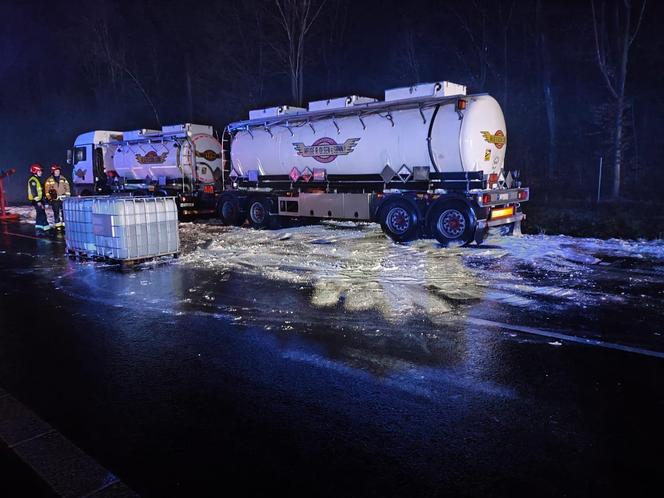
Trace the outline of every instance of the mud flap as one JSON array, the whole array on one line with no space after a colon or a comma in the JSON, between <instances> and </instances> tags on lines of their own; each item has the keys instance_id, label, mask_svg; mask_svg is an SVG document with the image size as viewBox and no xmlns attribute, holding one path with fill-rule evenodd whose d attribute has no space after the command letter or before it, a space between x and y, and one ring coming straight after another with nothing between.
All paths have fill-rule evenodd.
<instances>
[{"instance_id":1,"label":"mud flap","mask_svg":"<svg viewBox=\"0 0 664 498\"><path fill-rule=\"evenodd\" d=\"M479 245L485 240L488 235L489 228L486 220L479 220L476 225L474 237L474 241Z\"/></svg>"},{"instance_id":2,"label":"mud flap","mask_svg":"<svg viewBox=\"0 0 664 498\"><path fill-rule=\"evenodd\" d=\"M520 219L516 221L515 220L512 235L513 236L518 237L522 237L521 223L521 219Z\"/></svg>"}]
</instances>

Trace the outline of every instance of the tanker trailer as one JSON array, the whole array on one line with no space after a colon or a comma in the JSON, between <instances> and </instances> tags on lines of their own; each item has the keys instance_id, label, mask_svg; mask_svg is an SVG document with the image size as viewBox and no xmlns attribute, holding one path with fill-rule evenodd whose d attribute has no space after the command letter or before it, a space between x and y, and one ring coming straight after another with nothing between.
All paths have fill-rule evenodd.
<instances>
[{"instance_id":1,"label":"tanker trailer","mask_svg":"<svg viewBox=\"0 0 664 498\"><path fill-rule=\"evenodd\" d=\"M230 124L225 131L229 138L230 154L224 193L220 196L217 206L220 218L226 225L242 225L247 221L255 228L277 227L284 218L304 218L372 221L380 224L384 232L395 241L402 242L422 237L434 237L443 245L465 245L473 241L481 244L490 227L500 227L503 232L519 231L523 217L519 206L529 198L529 189L521 187L518 172L508 172L504 165L507 137L503 113L497 101L488 94L467 95L465 86L447 82L439 82L385 91L385 101L356 96L312 102L307 109L284 106L251 111L249 120Z\"/></svg>"},{"instance_id":2,"label":"tanker trailer","mask_svg":"<svg viewBox=\"0 0 664 498\"><path fill-rule=\"evenodd\" d=\"M222 146L214 136L212 126L188 124L165 126L160 130L143 129L123 132L97 130L80 135L76 138L73 149L68 150L67 162L72 165L75 193L79 195L137 195L176 196L180 215L214 214L217 198L223 187Z\"/></svg>"}]
</instances>

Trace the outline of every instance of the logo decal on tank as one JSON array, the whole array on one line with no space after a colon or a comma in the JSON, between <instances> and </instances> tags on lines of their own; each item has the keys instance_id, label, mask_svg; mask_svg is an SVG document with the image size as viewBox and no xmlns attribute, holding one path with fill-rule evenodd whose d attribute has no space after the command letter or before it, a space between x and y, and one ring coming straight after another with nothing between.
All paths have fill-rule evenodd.
<instances>
[{"instance_id":1,"label":"logo decal on tank","mask_svg":"<svg viewBox=\"0 0 664 498\"><path fill-rule=\"evenodd\" d=\"M222 156L221 155L213 150L209 149L202 152L196 151L196 155L197 157L201 157L205 159L210 162L218 159Z\"/></svg>"},{"instance_id":2,"label":"logo decal on tank","mask_svg":"<svg viewBox=\"0 0 664 498\"><path fill-rule=\"evenodd\" d=\"M502 130L497 130L493 135L488 131L481 131L481 133L484 138L486 142L493 144L500 150L506 143L506 136Z\"/></svg>"},{"instance_id":3,"label":"logo decal on tank","mask_svg":"<svg viewBox=\"0 0 664 498\"><path fill-rule=\"evenodd\" d=\"M168 152L165 152L161 154L158 154L154 151L149 151L144 155L136 154L135 156L138 163L143 164L161 164L165 162Z\"/></svg>"},{"instance_id":4,"label":"logo decal on tank","mask_svg":"<svg viewBox=\"0 0 664 498\"><path fill-rule=\"evenodd\" d=\"M349 138L344 143L340 144L328 137L324 137L317 140L311 145L307 146L303 143L293 143L294 148L299 156L304 157L312 157L317 161L323 163L328 163L333 161L337 156L350 154L355 148L361 138Z\"/></svg>"}]
</instances>

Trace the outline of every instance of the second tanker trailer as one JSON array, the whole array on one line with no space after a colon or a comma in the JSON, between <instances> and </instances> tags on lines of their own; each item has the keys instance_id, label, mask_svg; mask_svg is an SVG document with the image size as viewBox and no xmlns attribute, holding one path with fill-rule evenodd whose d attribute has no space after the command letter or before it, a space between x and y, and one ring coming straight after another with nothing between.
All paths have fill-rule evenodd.
<instances>
[{"instance_id":1,"label":"second tanker trailer","mask_svg":"<svg viewBox=\"0 0 664 498\"><path fill-rule=\"evenodd\" d=\"M481 243L490 227L503 227L505 231L519 230L523 216L519 205L529 199L529 189L521 187L517 172L508 172L504 164L507 136L502 110L494 98L486 94L467 95L465 86L445 82L386 90L384 101L355 96L312 102L307 109L284 106L251 111L249 120L230 124L226 130L230 152L226 150L224 190L217 203L220 218L228 225L240 225L247 221L255 228L274 228L285 218L346 219L378 222L388 236L399 242L434 236L442 245Z\"/></svg>"}]
</instances>

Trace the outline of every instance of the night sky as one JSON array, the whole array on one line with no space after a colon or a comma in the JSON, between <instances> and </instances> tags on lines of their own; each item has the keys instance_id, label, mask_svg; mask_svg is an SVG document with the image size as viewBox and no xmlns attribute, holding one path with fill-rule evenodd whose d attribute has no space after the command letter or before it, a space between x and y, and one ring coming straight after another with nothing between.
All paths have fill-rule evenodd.
<instances>
[{"instance_id":1,"label":"night sky","mask_svg":"<svg viewBox=\"0 0 664 498\"><path fill-rule=\"evenodd\" d=\"M293 102L287 66L281 58L285 41L273 1L195 3L109 0L97 2L0 2L0 169L17 168L20 172L8 182L12 201L23 200L28 167L33 162L64 164L65 152L79 133L94 129L127 130L190 121L214 125L219 131L230 121L247 118L249 109ZM423 2L328 0L306 37L303 95L306 101L353 94L382 98L383 89L419 82L446 80L467 84L472 92L489 92L499 100L506 115L509 140L507 163L511 169L522 169L524 182L533 188L533 198L557 199L566 195L581 200L595 196L599 156L605 156L606 192L610 187L611 162L614 152L615 101L598 66L590 1L568 2L495 0L491 1ZM661 2L650 1L629 53L624 112L623 165L623 197L633 199L656 194L664 179L664 144L660 137L664 126L663 68L664 46L660 25L663 11ZM624 17L623 1L595 0L597 16L604 11L607 45L609 75L614 76ZM632 1L632 32L638 21L641 1Z\"/></svg>"}]
</instances>

